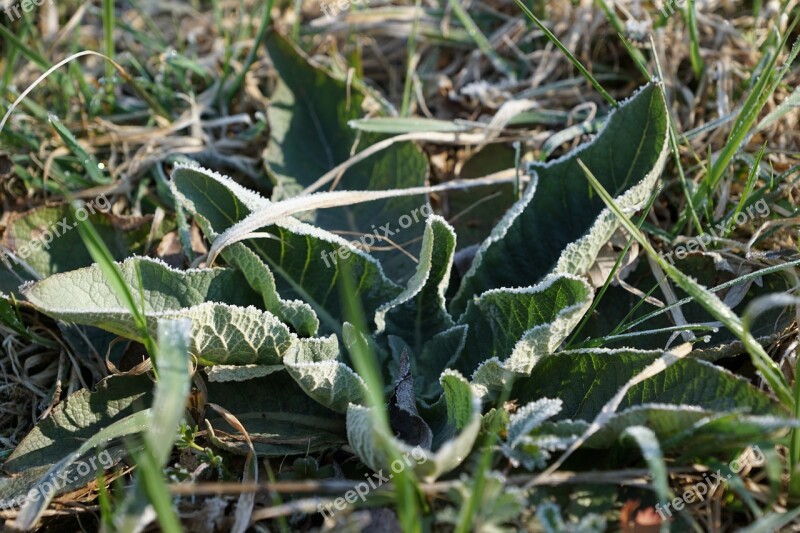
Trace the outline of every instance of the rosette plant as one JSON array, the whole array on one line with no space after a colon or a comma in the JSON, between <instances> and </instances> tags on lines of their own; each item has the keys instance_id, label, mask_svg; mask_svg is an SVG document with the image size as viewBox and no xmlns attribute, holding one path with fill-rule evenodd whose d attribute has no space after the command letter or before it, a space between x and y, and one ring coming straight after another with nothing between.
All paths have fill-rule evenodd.
<instances>
[{"instance_id":1,"label":"rosette plant","mask_svg":"<svg viewBox=\"0 0 800 533\"><path fill-rule=\"evenodd\" d=\"M210 441L223 451L271 456L316 452L348 444L362 462L375 470L387 468L390 458L371 409L388 409L394 450L427 449L428 460L413 465L419 478L432 480L455 469L470 455L480 431L501 426L503 451L515 465L541 469L554 452L578 443L589 448L624 446L656 437L664 450L732 448L786 426L788 413L765 393L712 363L724 350L690 354L645 348L634 338L624 346L565 349L565 342L591 307L595 293L587 274L618 229L620 218L588 184L587 171L608 191L618 209L628 216L648 206L668 156L668 115L660 84L649 83L611 112L593 140L553 161L527 165L527 186L475 252L464 272L456 274L457 230L436 214L408 229L404 247L353 248L342 235L361 236L427 203L421 191L427 172L426 156L412 143L382 144L341 175L338 197L319 192L319 178L350 158L355 137L369 150L384 138L368 128L358 133L346 123L360 118L366 96L314 68L287 42L274 35L268 41L270 55L280 76L269 106L270 144L263 155L274 186L271 200L216 172L187 163L174 168L169 185L179 220L192 219L212 246L203 268L175 269L156 259L136 256L116 263L141 312L133 313L100 265L55 273L20 289L26 304L66 324L88 326L143 343L163 319L189 319L188 351L201 368L204 401L220 405L235 415L250 436L245 442L225 417L199 411ZM5 465L12 473L36 464L51 464L72 450L70 442L122 420L147 404L151 381L123 374L105 379L96 392L69 399L22 443ZM378 393L387 404L370 407L368 384L354 368L352 347L364 340L386 387ZM350 324L342 306L347 297L359 302L368 321L366 332ZM502 393L521 407L511 418L492 405ZM375 190L394 190L390 196L361 202ZM616 311L606 306L598 321L612 321ZM344 275L354 280L349 294L339 286ZM88 413L74 422L70 412Z\"/></svg>"}]
</instances>

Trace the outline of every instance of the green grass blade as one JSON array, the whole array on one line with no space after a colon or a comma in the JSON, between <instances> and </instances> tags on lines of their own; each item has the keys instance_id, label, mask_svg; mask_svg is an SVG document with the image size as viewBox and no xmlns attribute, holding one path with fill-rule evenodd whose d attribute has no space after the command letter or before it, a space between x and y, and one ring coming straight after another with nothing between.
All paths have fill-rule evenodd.
<instances>
[{"instance_id":1,"label":"green grass blade","mask_svg":"<svg viewBox=\"0 0 800 533\"><path fill-rule=\"evenodd\" d=\"M44 69L50 68L50 63L39 54L28 46L4 25L0 24L0 34L6 42L13 44L24 56Z\"/></svg>"},{"instance_id":2,"label":"green grass blade","mask_svg":"<svg viewBox=\"0 0 800 533\"><path fill-rule=\"evenodd\" d=\"M108 184L113 181L104 175L97 160L83 148L69 129L55 116L50 116L49 123L64 142L67 147L79 160L93 182L99 185Z\"/></svg>"},{"instance_id":3,"label":"green grass blade","mask_svg":"<svg viewBox=\"0 0 800 533\"><path fill-rule=\"evenodd\" d=\"M684 211L684 215L687 210L698 234L702 234L703 230L694 204L688 181L686 177L680 155L677 130L672 112L670 111L667 116L668 120L670 148L678 171L681 185L685 197L687 201L687 205ZM654 56L659 79L664 80L664 75L657 53ZM652 46L655 50L655 42L651 34L650 41Z\"/></svg>"},{"instance_id":4,"label":"green grass blade","mask_svg":"<svg viewBox=\"0 0 800 533\"><path fill-rule=\"evenodd\" d=\"M238 93L244 83L247 72L255 60L258 51L266 36L271 24L271 14L274 3L274 0L267 0L259 29L255 40L252 47L249 51L241 70L226 93L226 99L229 103L237 92Z\"/></svg>"},{"instance_id":5,"label":"green grass blade","mask_svg":"<svg viewBox=\"0 0 800 533\"><path fill-rule=\"evenodd\" d=\"M756 180L758 176L758 169L763 157L767 145L765 143L760 150L752 166L746 182L745 187L741 194L741 197L728 222L723 233L723 238L727 237L732 230L737 216L742 210L754 188Z\"/></svg>"},{"instance_id":6,"label":"green grass blade","mask_svg":"<svg viewBox=\"0 0 800 533\"><path fill-rule=\"evenodd\" d=\"M747 307L743 316L743 325L749 330L750 326L760 314L774 307L800 306L800 298L789 294L779 293L762 296L752 301ZM794 428L791 433L789 447L789 494L795 497L800 496L800 461L800 428ZM800 379L795 379L794 388L795 399L794 414L795 418L800 418Z\"/></svg>"},{"instance_id":7,"label":"green grass blade","mask_svg":"<svg viewBox=\"0 0 800 533\"><path fill-rule=\"evenodd\" d=\"M358 373L364 380L368 389L368 400L378 435L384 435L378 442L385 447L386 455L393 461L403 459L391 440L392 432L385 401L383 383L375 355L367 344L365 335L368 331L363 311L356 297L357 292L350 268L346 261L337 261L337 265L341 271L339 287L344 308L344 314L357 331L354 344L350 349L353 365ZM396 471L392 480L396 488L397 512L403 531L412 533L421 531L419 504L419 488L413 472L409 469L401 469L400 473Z\"/></svg>"},{"instance_id":8,"label":"green grass blade","mask_svg":"<svg viewBox=\"0 0 800 533\"><path fill-rule=\"evenodd\" d=\"M766 65L760 77L752 87L744 103L726 143L718 157L711 166L709 174L695 200L701 200L711 191L715 190L731 162L752 129L761 111L768 101L783 78L788 72L800 49L800 38L796 40L784 65L774 75L778 58L788 41L800 18L800 12L798 12L779 44L775 48Z\"/></svg>"},{"instance_id":9,"label":"green grass blade","mask_svg":"<svg viewBox=\"0 0 800 533\"><path fill-rule=\"evenodd\" d=\"M701 78L704 68L704 63L700 55L699 39L697 23L696 3L695 0L688 0L686 7L691 44L690 45L690 60L694 73L697 78Z\"/></svg>"},{"instance_id":10,"label":"green grass blade","mask_svg":"<svg viewBox=\"0 0 800 533\"><path fill-rule=\"evenodd\" d=\"M187 319L158 321L158 356L161 371L155 390L148 428L144 436L144 449L137 452L131 447L138 469L133 489L120 507L120 512L115 518L115 528L121 533L132 533L138 530L140 517L145 513L148 503L154 507L161 530L171 533L183 531L172 505L172 498L166 486L162 469L169 458L178 434L176 430L185 413L185 408L190 389L189 358L189 345L192 323Z\"/></svg>"},{"instance_id":11,"label":"green grass blade","mask_svg":"<svg viewBox=\"0 0 800 533\"><path fill-rule=\"evenodd\" d=\"M578 70L603 97L611 106L617 107L618 103L614 99L599 83L594 77L581 63L572 53L541 21L521 0L513 0L526 15L545 35L569 60ZM449 0L454 4L456 0Z\"/></svg>"},{"instance_id":12,"label":"green grass blade","mask_svg":"<svg viewBox=\"0 0 800 533\"><path fill-rule=\"evenodd\" d=\"M627 215L622 212L609 194L587 167L579 160L581 166L589 182L607 206L617 217L625 228L639 243L642 247L659 265L669 277L709 313L731 331L743 344L749 354L754 365L760 372L780 401L789 408L793 408L795 404L793 395L778 365L769 356L744 326L740 318L717 297L711 292L680 271L661 257Z\"/></svg>"},{"instance_id":13,"label":"green grass blade","mask_svg":"<svg viewBox=\"0 0 800 533\"><path fill-rule=\"evenodd\" d=\"M613 6L610 6L606 0L597 0L606 17L620 37L621 40L625 46L627 51L640 70L644 72L647 80L650 77L646 75L646 70L643 71L642 65L646 64L645 58L641 51L635 48L631 47L627 41L623 36L626 33L625 26L614 10Z\"/></svg>"},{"instance_id":14,"label":"green grass blade","mask_svg":"<svg viewBox=\"0 0 800 533\"><path fill-rule=\"evenodd\" d=\"M114 0L103 0L102 7L103 7L102 16L104 43L104 52L106 56L112 59L115 57L115 46L114 35L115 23ZM113 90L112 78L114 70L112 64L106 63L106 86L110 95Z\"/></svg>"},{"instance_id":15,"label":"green grass blade","mask_svg":"<svg viewBox=\"0 0 800 533\"><path fill-rule=\"evenodd\" d=\"M183 530L172 506L172 497L168 489L161 468L146 446L144 449L136 451L132 450L132 454L138 469L138 478L151 503L156 514L160 529L166 533L181 533ZM121 533L131 533L137 529L127 529L123 527L117 527L116 532Z\"/></svg>"},{"instance_id":16,"label":"green grass blade","mask_svg":"<svg viewBox=\"0 0 800 533\"><path fill-rule=\"evenodd\" d=\"M410 105L410 100L413 84L413 79L415 68L416 42L419 24L419 17L421 10L421 0L415 0L415 11L414 20L411 32L409 36L407 47L407 67L400 113L400 117L407 117Z\"/></svg>"},{"instance_id":17,"label":"green grass blade","mask_svg":"<svg viewBox=\"0 0 800 533\"><path fill-rule=\"evenodd\" d=\"M146 319L136 302L130 288L124 280L121 272L108 248L88 218L82 221L77 217L75 217L79 233L86 247L93 259L98 265L109 283L131 313L144 340L144 344L156 370L156 344L149 332ZM73 204L74 209L80 207Z\"/></svg>"},{"instance_id":18,"label":"green grass blade","mask_svg":"<svg viewBox=\"0 0 800 533\"><path fill-rule=\"evenodd\" d=\"M800 259L782 264L764 268L741 276L709 289L710 293L715 293L739 284L759 278L763 276L784 270L788 270L796 267L800 267ZM683 305L692 301L692 297L687 297L665 307L658 309L638 318L626 326L624 326L626 331L643 323L678 306ZM649 296L652 290L647 295Z\"/></svg>"}]
</instances>

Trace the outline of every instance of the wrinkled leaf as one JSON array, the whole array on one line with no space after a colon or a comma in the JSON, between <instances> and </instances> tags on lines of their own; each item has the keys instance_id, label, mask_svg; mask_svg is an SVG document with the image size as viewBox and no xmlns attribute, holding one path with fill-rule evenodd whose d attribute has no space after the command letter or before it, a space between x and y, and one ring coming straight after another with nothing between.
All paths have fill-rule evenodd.
<instances>
[{"instance_id":1,"label":"wrinkled leaf","mask_svg":"<svg viewBox=\"0 0 800 533\"><path fill-rule=\"evenodd\" d=\"M339 413L345 413L350 403L362 404L366 399L368 394L364 380L340 360L338 341L335 335L329 337L320 339L303 339L292 347L284 359L284 364L288 373L292 376L305 393L322 405Z\"/></svg>"},{"instance_id":2,"label":"wrinkled leaf","mask_svg":"<svg viewBox=\"0 0 800 533\"><path fill-rule=\"evenodd\" d=\"M450 275L456 242L456 237L451 227L441 217L432 216L427 221L420 258L415 274L407 283L406 289L394 299L380 307L375 313L376 333L379 334L387 330L401 337L410 344L414 352L421 353L423 345L433 336L453 326L453 321L445 308L445 293Z\"/></svg>"},{"instance_id":3,"label":"wrinkled leaf","mask_svg":"<svg viewBox=\"0 0 800 533\"><path fill-rule=\"evenodd\" d=\"M237 271L223 269L175 270L156 260L132 257L119 265L126 284L134 289L135 299L140 298L150 334L155 335L158 319L190 318L192 322L191 352L201 364L228 363L249 363L272 364L279 362L294 340L291 332L278 318L253 306L258 300ZM31 304L45 314L64 321L99 327L139 342L143 340L132 315L110 285L99 267L95 266L53 276L24 288L23 293Z\"/></svg>"}]
</instances>

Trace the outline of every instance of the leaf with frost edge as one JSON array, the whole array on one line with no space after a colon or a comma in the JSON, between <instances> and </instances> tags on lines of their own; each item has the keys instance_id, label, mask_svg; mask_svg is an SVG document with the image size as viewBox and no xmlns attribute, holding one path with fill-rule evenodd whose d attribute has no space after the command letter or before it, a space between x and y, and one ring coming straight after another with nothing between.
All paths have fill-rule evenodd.
<instances>
[{"instance_id":1,"label":"leaf with frost edge","mask_svg":"<svg viewBox=\"0 0 800 533\"><path fill-rule=\"evenodd\" d=\"M351 251L347 259L353 272L368 273L372 276L365 290L360 295L364 304L366 312L370 314L383 303L401 292L401 288L386 276L379 261L341 237L312 225L302 222L291 216L284 216L270 222L267 226L274 227L304 241L313 241L315 245L314 253L309 258L314 261L322 261L322 255L315 252L330 252L345 249ZM325 294L325 301L321 302L315 295L307 293L294 275L287 272L282 263L270 257L258 254L273 274L278 273L297 293L306 295L304 305L309 305L333 332L337 330L339 321L337 317L340 311L339 307L326 304L331 292ZM260 208L271 205L277 206L287 202L272 203L251 191L246 191L246 196L240 197L244 189L229 178L198 166L179 166L172 175L178 177L187 172L190 178L193 173L197 173L226 188L251 211L249 215L245 213L235 225L236 226ZM335 281L339 273L335 260L333 265L327 266L320 262L315 274L321 273L329 278L328 287ZM186 208L193 212L193 205L186 204ZM221 240L218 235L213 242ZM231 230L229 227L222 235Z\"/></svg>"},{"instance_id":2,"label":"leaf with frost edge","mask_svg":"<svg viewBox=\"0 0 800 533\"><path fill-rule=\"evenodd\" d=\"M449 283L456 243L456 235L453 229L442 216L432 215L427 218L419 261L415 273L407 283L405 290L391 301L379 307L375 313L376 336L382 333L387 329L387 321L393 313L403 314L406 309L415 305L418 309L426 306L426 302L421 299L425 296L424 292L432 284L435 291L435 305L439 316L433 319L443 326L442 330L435 332L431 337L455 325L446 308L445 293ZM444 265L439 274L438 278L431 279L431 273L434 268L434 258L441 254L445 255ZM442 244L436 237L437 232L443 234L447 240ZM414 328L414 334L422 328L417 321ZM433 320L428 316L418 318L427 322ZM394 328L390 334L399 334ZM408 343L414 340L403 337ZM424 341L429 339L420 339Z\"/></svg>"},{"instance_id":3,"label":"leaf with frost edge","mask_svg":"<svg viewBox=\"0 0 800 533\"><path fill-rule=\"evenodd\" d=\"M442 400L447 402L448 419L451 425L465 423L455 437L445 442L434 451L426 451L426 460L409 465L418 477L427 482L432 482L437 478L455 468L464 461L471 451L480 429L481 424L480 403L473 393L467 380L456 371L446 370L440 379L445 393ZM410 458L414 447L408 445L391 436L379 435L371 413L371 408L351 404L347 411L347 432L349 441L360 460L375 471L383 469L389 472L391 467L384 449L379 443L382 439L389 438L396 450ZM460 405L465 398L464 393L471 405ZM451 382L454 387L450 389L446 382ZM456 395L456 388L460 389Z\"/></svg>"},{"instance_id":4,"label":"leaf with frost edge","mask_svg":"<svg viewBox=\"0 0 800 533\"><path fill-rule=\"evenodd\" d=\"M263 262L259 256L242 243L235 243L223 252L224 259L242 272L253 289L261 294L264 300L265 309L279 317L283 321L291 325L301 335L316 335L319 325L319 321L311 306L300 300L283 300L278 293L273 273ZM238 201L250 210L256 210L270 202L254 192L246 189L234 181L216 172L199 167L178 164L171 175L170 190L183 208L190 212L208 239L212 241L219 235L208 218L199 212L195 203L186 196L177 182L186 174L187 183L194 185L196 180L192 173L196 173L224 188Z\"/></svg>"},{"instance_id":5,"label":"leaf with frost edge","mask_svg":"<svg viewBox=\"0 0 800 533\"><path fill-rule=\"evenodd\" d=\"M242 306L210 301L199 302L188 307L173 309L151 310L161 302L150 301L150 310L144 310L150 332L155 336L159 319L188 318L192 320L191 351L202 365L226 363L251 363L272 364L280 362L284 354L295 341L296 336L274 315L251 306ZM23 294L36 309L49 316L67 322L99 327L130 339L142 341L141 334L130 311L119 303L115 294L97 265L66 273L53 275L44 280L23 286ZM187 292L183 296L191 296L193 278L204 280L223 273L226 269L192 269L184 271L174 269L158 259L132 257L118 264L123 272L129 274L128 269L139 270L139 266L146 263L161 270L161 276L176 276ZM76 291L89 295L87 299L95 307L66 307L52 300L52 294L61 295L66 283ZM96 301L99 296L108 296L114 303L106 307ZM41 293L51 286L58 289L49 296ZM80 281L83 275L93 276L92 282ZM106 289L105 295L95 292L100 288ZM202 300L209 295L197 294Z\"/></svg>"},{"instance_id":6,"label":"leaf with frost edge","mask_svg":"<svg viewBox=\"0 0 800 533\"><path fill-rule=\"evenodd\" d=\"M547 290L557 280L568 279L582 284L587 293L585 299L574 304L561 309L554 320L548 323L537 325L525 332L515 345L511 353L504 360L497 356L486 359L476 368L471 378L477 393L482 399L496 390L501 390L511 375L528 375L539 360L555 351L581 319L591 305L593 294L591 287L583 277L562 274L549 276L536 285L527 288L509 289L491 289L470 302L462 318L469 316L471 306L479 308L482 300L494 294L512 293L538 294Z\"/></svg>"},{"instance_id":7,"label":"leaf with frost edge","mask_svg":"<svg viewBox=\"0 0 800 533\"><path fill-rule=\"evenodd\" d=\"M303 390L312 398L324 406L341 413L347 412L348 404L362 404L368 397L367 386L363 379L346 365L339 361L338 341L335 335L320 339L300 339L284 357L284 364L288 372Z\"/></svg>"},{"instance_id":8,"label":"leaf with frost edge","mask_svg":"<svg viewBox=\"0 0 800 533\"><path fill-rule=\"evenodd\" d=\"M531 202L537 190L538 179L534 168L547 168L579 156L584 151L595 144L607 129L613 118L622 109L653 85L646 85L610 113L598 135L592 141L585 143L561 157L546 163L536 163L532 165L533 177L523 196L506 214L494 229L491 234L480 246L469 270L462 280L462 284L450 305L452 312L463 312L470 295L466 291L473 289L471 281L481 267L482 259L494 243L501 241L515 222L520 217ZM550 274L562 273L584 275L592 265L599 251L606 243L619 225L618 220L608 208L603 208L592 225L582 237L570 243L563 249ZM642 208L665 165L669 152L668 129L665 129L660 151L654 165L643 178L615 200L622 209L632 212ZM660 84L655 84L653 90L658 90L658 96L663 104L664 99ZM663 110L666 117L666 107L664 103Z\"/></svg>"}]
</instances>

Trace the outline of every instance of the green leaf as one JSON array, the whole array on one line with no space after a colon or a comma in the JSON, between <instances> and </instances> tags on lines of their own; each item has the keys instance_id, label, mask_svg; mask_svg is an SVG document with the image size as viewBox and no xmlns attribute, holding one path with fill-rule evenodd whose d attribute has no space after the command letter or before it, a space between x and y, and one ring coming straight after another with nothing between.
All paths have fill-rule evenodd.
<instances>
[{"instance_id":1,"label":"green leaf","mask_svg":"<svg viewBox=\"0 0 800 533\"><path fill-rule=\"evenodd\" d=\"M353 273L359 281L358 292L367 313L371 314L382 304L398 294L401 289L385 276L379 263L363 251L349 248L347 241L333 234L288 217L261 231L274 235L275 239L254 239L247 243L273 273L276 292L272 287L272 278L261 276L261 290L272 309L281 308L280 313L284 316L294 313L301 313L302 321L310 320L307 311L301 310L302 304L296 303L289 307L277 295L278 291L284 298L297 299L310 307L322 320L325 333L338 332L342 320L339 294L335 287L340 272L337 261L347 261ZM208 222L204 230L210 239L243 219L260 206L267 205L268 201L243 188L228 178L201 168L178 167L173 173L174 192L188 211ZM242 252L225 255L226 250L222 253L229 261L241 265L247 260Z\"/></svg>"},{"instance_id":2,"label":"green leaf","mask_svg":"<svg viewBox=\"0 0 800 533\"><path fill-rule=\"evenodd\" d=\"M475 382L493 388L502 385L499 373L489 370L492 365L486 366L487 360L494 359L508 371L528 374L539 359L554 351L566 337L581 318L591 303L592 289L583 278L563 275L549 278L535 286L521 289L499 289L491 290L470 301L459 323L469 325L465 355L455 362L457 369L465 373L474 372L483 363L482 370L474 375Z\"/></svg>"},{"instance_id":3,"label":"green leaf","mask_svg":"<svg viewBox=\"0 0 800 533\"><path fill-rule=\"evenodd\" d=\"M786 434L788 429L798 425L798 421L779 416L769 415L747 414L748 408L719 411L683 405L666 405L646 404L629 408L611 417L606 424L588 439L584 446L588 448L608 448L617 443L625 430L633 426L645 426L651 428L662 442L662 447L667 451L680 451L689 457L697 457L706 454L717 456L724 451L736 452L754 442L771 439L777 439Z\"/></svg>"},{"instance_id":4,"label":"green leaf","mask_svg":"<svg viewBox=\"0 0 800 533\"><path fill-rule=\"evenodd\" d=\"M110 468L125 454L117 438L145 431L148 425L152 383L148 375L120 375L107 378L98 384L94 393L85 388L73 394L54 408L50 416L38 424L20 443L3 466L4 471L12 475L0 481L0 497L5 503L15 500L27 503L17 519L26 530L31 528L52 497L82 487L97 475L97 468ZM88 453L99 448L104 449L90 458ZM84 464L93 465L88 472L81 469ZM75 462L82 457L87 459L80 464Z\"/></svg>"},{"instance_id":5,"label":"green leaf","mask_svg":"<svg viewBox=\"0 0 800 533\"><path fill-rule=\"evenodd\" d=\"M83 389L71 395L55 407L50 415L39 423L19 444L3 466L4 471L15 474L37 466L54 464L76 449L103 428L136 412L147 408L151 402L152 380L146 375L122 375L108 377L97 384L94 392L87 389Z\"/></svg>"},{"instance_id":6,"label":"green leaf","mask_svg":"<svg viewBox=\"0 0 800 533\"><path fill-rule=\"evenodd\" d=\"M287 455L303 455L336 448L346 443L345 421L344 417L326 408L306 394L289 376L280 371L266 376L239 382L207 382L208 401L219 405L235 415L249 433L258 456L279 457ZM250 449L246 443L228 423L214 412L207 412L207 419L213 428L209 436L216 445L229 452L245 456Z\"/></svg>"},{"instance_id":7,"label":"green leaf","mask_svg":"<svg viewBox=\"0 0 800 533\"><path fill-rule=\"evenodd\" d=\"M356 134L347 126L348 121L361 118L364 95L352 88L348 89L345 82L332 78L321 69L311 65L294 44L276 33L272 33L266 40L266 47L272 62L279 75L278 85L271 96L267 114L271 137L264 158L276 182L275 199L295 196L305 187L349 157ZM309 143L314 143L314 149L309 149Z\"/></svg>"},{"instance_id":8,"label":"green leaf","mask_svg":"<svg viewBox=\"0 0 800 533\"><path fill-rule=\"evenodd\" d=\"M701 443L707 444L702 449L716 452L750 443L760 435L777 435L793 425L787 411L768 396L745 380L707 362L687 357L676 361L663 370L631 387L625 394L616 410L583 445L590 448L608 447L616 443L628 427L645 426L653 430L665 449L687 449L692 452L699 452ZM617 393L620 386L638 374L661 356L659 351L615 350L594 349L559 353L545 358L534 367L530 376L517 378L510 396L521 402L531 402L546 398L559 398L564 408L552 419L557 423L565 421L588 423L596 420L602 409ZM728 425L723 422L728 416L733 417Z\"/></svg>"},{"instance_id":9,"label":"green leaf","mask_svg":"<svg viewBox=\"0 0 800 533\"><path fill-rule=\"evenodd\" d=\"M652 246L608 192L582 161L577 161L591 186L628 232L642 247L651 259L655 260L665 273L735 335L743 344L751 357L751 361L784 405L795 406L796 402L784 376L778 365L755 339L740 318L717 296L659 256Z\"/></svg>"},{"instance_id":10,"label":"green leaf","mask_svg":"<svg viewBox=\"0 0 800 533\"><path fill-rule=\"evenodd\" d=\"M550 273L585 274L594 262L598 252L618 226L618 221L601 199L589 193L577 158L587 164L613 194L619 205L630 211L641 208L649 196L663 168L668 151L667 113L661 88L651 83L609 115L607 123L594 141L550 163L534 163L529 168L534 178L520 201L516 203L481 246L451 305L454 315L463 312L470 298L491 289L519 286L523 280L538 281Z\"/></svg>"},{"instance_id":11,"label":"green leaf","mask_svg":"<svg viewBox=\"0 0 800 533\"><path fill-rule=\"evenodd\" d=\"M414 353L421 353L423 345L433 336L453 326L454 322L445 309L445 292L449 281L456 241L455 233L443 218L436 216L430 216L427 222L418 266L416 272L408 282L405 290L393 300L381 306L375 313L376 335L388 330L401 337L410 344Z\"/></svg>"},{"instance_id":12,"label":"green leaf","mask_svg":"<svg viewBox=\"0 0 800 533\"><path fill-rule=\"evenodd\" d=\"M48 469L37 483L40 488L49 482L54 487L59 479L68 475L70 467L74 465L79 458L86 455L91 450L104 446L114 439L143 432L153 423L149 411L141 411L105 426L89 438L76 450ZM15 527L21 530L28 530L32 529L56 492L47 490L41 498L29 498L16 518ZM88 480L84 479L82 485Z\"/></svg>"},{"instance_id":13,"label":"green leaf","mask_svg":"<svg viewBox=\"0 0 800 533\"><path fill-rule=\"evenodd\" d=\"M275 180L274 200L297 196L302 190L351 157L351 151L358 152L380 140L382 136L369 133L359 134L348 126L348 121L361 118L365 97L356 87L331 77L308 61L294 45L274 32L266 41L267 49L280 78L267 110L270 127L270 142L264 156L268 170ZM384 231L377 229L389 225L391 242L376 239L375 246L387 248L373 252L393 279L404 280L414 261L392 244L400 245L409 255L416 256L420 250L418 240L424 231L419 216L407 228L402 228L400 218L429 207L425 195L415 195L334 209L320 210L311 218L318 227L354 240L372 235L384 236ZM428 165L426 158L414 144L406 142L393 145L352 166L337 179L337 190L368 190L399 189L425 185Z\"/></svg>"},{"instance_id":14,"label":"green leaf","mask_svg":"<svg viewBox=\"0 0 800 533\"><path fill-rule=\"evenodd\" d=\"M264 198L240 186L230 179L213 172L197 169L178 167L172 174L171 190L182 206L190 212L209 240L213 240L223 231L246 216L250 211L268 203ZM311 306L298 300L288 301L281 298L278 294L274 275L253 250L241 243L235 243L224 251L223 256L228 263L236 267L243 273L251 287L262 296L265 309L292 326L300 336L314 336L319 328L319 321Z\"/></svg>"},{"instance_id":15,"label":"green leaf","mask_svg":"<svg viewBox=\"0 0 800 533\"><path fill-rule=\"evenodd\" d=\"M0 256L6 265L0 266L0 291L17 294L17 287L26 281L46 277L56 273L64 272L91 265L94 261L82 243L79 232L75 230L76 220L68 205L38 207L21 214L10 216L2 241L2 246L11 251L32 268L37 277L21 268L10 254ZM95 227L116 260L121 260L135 253L143 253L151 232L152 216L139 217L133 216L117 216L105 211L111 208L108 200L102 196L87 204L88 219ZM156 228L153 237L157 240L166 233L172 223L165 223Z\"/></svg>"},{"instance_id":16,"label":"green leaf","mask_svg":"<svg viewBox=\"0 0 800 533\"><path fill-rule=\"evenodd\" d=\"M522 466L529 470L545 467L553 452L566 449L573 442L586 430L588 424L582 421L576 421L564 420L556 422L546 422L550 418L555 416L561 411L562 402L557 399L541 398L522 407L509 417L505 442L500 446L501 450L514 467Z\"/></svg>"},{"instance_id":17,"label":"green leaf","mask_svg":"<svg viewBox=\"0 0 800 533\"><path fill-rule=\"evenodd\" d=\"M242 243L236 243L225 251L224 256L230 265L237 268L245 277L252 288L263 296L264 308L274 314L284 322L290 325L300 336L312 336L317 334L319 327L319 321L311 306L299 300L284 300L278 295L273 274L256 253Z\"/></svg>"},{"instance_id":18,"label":"green leaf","mask_svg":"<svg viewBox=\"0 0 800 533\"><path fill-rule=\"evenodd\" d=\"M324 406L340 413L346 413L349 403L362 404L366 401L368 393L363 379L340 360L338 341L335 335L321 339L300 339L284 357L284 364L287 370L306 394Z\"/></svg>"},{"instance_id":19,"label":"green leaf","mask_svg":"<svg viewBox=\"0 0 800 533\"><path fill-rule=\"evenodd\" d=\"M509 419L507 439L510 445L515 446L520 443L522 438L538 427L546 420L556 415L561 411L562 403L560 400L554 400L546 398L541 399L530 403L518 409Z\"/></svg>"},{"instance_id":20,"label":"green leaf","mask_svg":"<svg viewBox=\"0 0 800 533\"><path fill-rule=\"evenodd\" d=\"M405 468L411 468L418 477L426 481L432 481L455 468L464 461L470 452L480 429L480 404L466 379L453 371L445 371L440 380L444 393L440 401L427 414L423 412L423 417L434 432L433 450L425 450L419 447L413 447L393 437L389 437L393 447L401 453L406 462ZM372 469L391 472L386 447L381 445L382 439L388 438L379 433L373 422L373 417L369 408L351 404L347 412L347 427L348 441L360 459Z\"/></svg>"},{"instance_id":21,"label":"green leaf","mask_svg":"<svg viewBox=\"0 0 800 533\"><path fill-rule=\"evenodd\" d=\"M275 316L252 307L259 299L249 288L239 272L225 269L174 270L159 261L145 258L131 258L118 265L124 282L142 297L143 312L151 335L155 335L158 319L188 318L192 320L191 351L201 364L244 364L248 363L271 364L278 363L295 338L286 326ZM23 293L30 303L41 312L64 321L98 327L141 342L141 334L132 315L107 280L97 265L91 267L53 276L24 288Z\"/></svg>"},{"instance_id":22,"label":"green leaf","mask_svg":"<svg viewBox=\"0 0 800 533\"><path fill-rule=\"evenodd\" d=\"M662 354L658 351L617 350L595 349L560 353L541 359L529 377L517 379L511 396L526 403L542 397L561 399L564 403L563 411L556 417L592 421L604 404L613 397L620 385L637 374ZM756 414L786 414L774 401L745 380L709 363L691 358L683 358L656 375L633 387L628 391L619 407L620 411L639 405L650 404L684 405L719 411L745 408Z\"/></svg>"}]
</instances>

